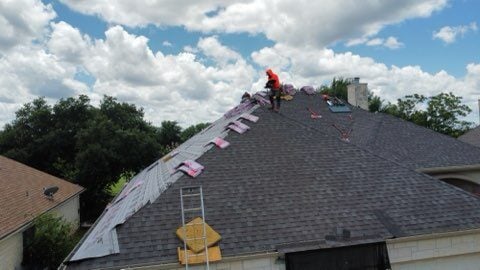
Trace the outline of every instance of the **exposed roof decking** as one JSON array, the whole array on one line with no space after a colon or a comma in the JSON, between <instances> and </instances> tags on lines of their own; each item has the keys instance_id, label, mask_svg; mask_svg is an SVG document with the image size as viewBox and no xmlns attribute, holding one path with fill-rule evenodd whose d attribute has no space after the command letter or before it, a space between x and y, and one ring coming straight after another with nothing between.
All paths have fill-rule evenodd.
<instances>
[{"instance_id":1,"label":"exposed roof decking","mask_svg":"<svg viewBox=\"0 0 480 270\"><path fill-rule=\"evenodd\" d=\"M182 245L173 232L181 225L179 190L182 186L203 185L206 211L206 221L223 237L219 244L224 257L275 250L281 245L312 240L323 241L325 246L342 244L325 242L325 236L332 234L337 226L350 230L357 242L368 242L393 237L462 230L480 227L480 200L472 195L428 176L415 172L412 168L383 158L374 151L366 151L355 144L355 125L350 144L339 140L338 131L334 130L325 111L321 110L322 119L311 120L305 107L320 97L297 94L292 102L283 102L280 115L259 107L254 113L261 118L257 123L248 123L251 128L245 135L232 133L227 137L231 145L225 149L212 149L199 158L198 162L206 167L204 172L194 179L183 175L165 191L154 203L147 205L117 229L121 253L72 264L70 269L86 269L98 267L119 267L129 265L177 262L176 247ZM345 118L347 114L336 114L331 117Z\"/></svg>"},{"instance_id":2,"label":"exposed roof decking","mask_svg":"<svg viewBox=\"0 0 480 270\"><path fill-rule=\"evenodd\" d=\"M242 117L243 113L249 113L257 107L252 103L249 102L239 105L240 110L233 110L229 112L228 117L223 117L210 125L210 126L191 138L168 154L168 159L163 158L158 160L135 176L122 190L122 192L118 195L97 220L95 225L91 231L85 237L69 259L73 261L96 257L104 256L120 252L120 248L118 242L118 236L116 230L116 226L122 224L134 214L148 203L153 203L158 197L162 193L173 183L182 177L183 173L177 170L177 167L187 160L195 160L213 147L213 144L208 143L217 137L224 138L229 134L225 127L230 123Z\"/></svg>"}]
</instances>

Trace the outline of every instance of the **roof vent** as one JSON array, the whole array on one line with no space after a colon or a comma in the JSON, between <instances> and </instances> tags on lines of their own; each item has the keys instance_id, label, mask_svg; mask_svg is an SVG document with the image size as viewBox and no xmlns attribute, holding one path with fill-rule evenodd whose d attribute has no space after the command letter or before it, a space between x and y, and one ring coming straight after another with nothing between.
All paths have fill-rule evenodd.
<instances>
[{"instance_id":1,"label":"roof vent","mask_svg":"<svg viewBox=\"0 0 480 270\"><path fill-rule=\"evenodd\" d=\"M351 231L347 229L340 227L336 227L334 231L334 234L327 235L325 236L325 240L330 241L346 241L350 240L351 236Z\"/></svg>"},{"instance_id":2,"label":"roof vent","mask_svg":"<svg viewBox=\"0 0 480 270\"><path fill-rule=\"evenodd\" d=\"M59 189L59 187L55 186L47 186L49 187L44 187L43 190L44 195L48 198L48 199L53 200L53 196Z\"/></svg>"}]
</instances>

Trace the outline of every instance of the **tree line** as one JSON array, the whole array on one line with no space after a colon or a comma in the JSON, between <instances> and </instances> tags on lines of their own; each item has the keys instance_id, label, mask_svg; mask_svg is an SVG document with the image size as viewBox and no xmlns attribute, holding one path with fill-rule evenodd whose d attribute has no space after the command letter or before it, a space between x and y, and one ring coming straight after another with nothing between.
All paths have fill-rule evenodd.
<instances>
[{"instance_id":1,"label":"tree line","mask_svg":"<svg viewBox=\"0 0 480 270\"><path fill-rule=\"evenodd\" d=\"M163 121L158 128L145 120L143 110L132 104L123 103L110 96L105 96L98 107L92 106L88 97L84 95L80 96L62 99L53 105L49 105L44 98L38 98L26 104L16 112L16 118L10 123L6 124L0 134L0 154L18 161L40 170L80 185L87 189L81 196L81 218L85 221L94 221L112 198L107 188L113 184L126 172L137 172L165 154L178 145L209 125L205 123L193 125L183 130L176 121Z\"/></svg>"},{"instance_id":2,"label":"tree line","mask_svg":"<svg viewBox=\"0 0 480 270\"><path fill-rule=\"evenodd\" d=\"M407 95L402 98L397 99L396 103L386 102L379 97L370 92L368 98L369 111L389 114L428 128L440 133L457 138L472 128L474 123L463 120L472 110L466 105L462 103L462 97L454 95L452 92L442 93L428 97L418 94ZM338 78L334 78L330 86L323 86L318 89L319 93L324 93L345 100L348 98L347 87L353 81L350 79Z\"/></svg>"}]
</instances>

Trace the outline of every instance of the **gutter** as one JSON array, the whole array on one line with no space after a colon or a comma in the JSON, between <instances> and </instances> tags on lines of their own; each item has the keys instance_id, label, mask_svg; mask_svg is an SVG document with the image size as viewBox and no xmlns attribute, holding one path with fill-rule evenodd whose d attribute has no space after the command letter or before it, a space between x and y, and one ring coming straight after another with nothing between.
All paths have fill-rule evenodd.
<instances>
[{"instance_id":1,"label":"gutter","mask_svg":"<svg viewBox=\"0 0 480 270\"><path fill-rule=\"evenodd\" d=\"M455 166L443 167L423 168L416 169L415 171L428 174L431 173L438 173L457 172L462 172L467 171L480 170L480 164L477 164L473 165Z\"/></svg>"},{"instance_id":2,"label":"gutter","mask_svg":"<svg viewBox=\"0 0 480 270\"><path fill-rule=\"evenodd\" d=\"M422 240L427 240L446 237L460 236L474 234L480 234L480 228L476 228L474 229L470 229L458 231L455 231L439 233L426 234L411 236L403 237L388 239L385 240L387 244L393 244L406 242Z\"/></svg>"},{"instance_id":3,"label":"gutter","mask_svg":"<svg viewBox=\"0 0 480 270\"><path fill-rule=\"evenodd\" d=\"M179 269L185 267L179 263L162 263L158 262L151 264L136 264L123 267L121 266L102 268L93 268L96 270L111 270L115 269L130 270L162 270ZM218 263L219 264L234 262L245 260L249 260L267 258L279 258L279 253L275 251L269 252L268 251L263 253L247 254L229 257L225 257L221 260L212 264ZM200 266L204 264L198 264ZM66 269L64 268L58 268L61 269Z\"/></svg>"},{"instance_id":4,"label":"gutter","mask_svg":"<svg viewBox=\"0 0 480 270\"><path fill-rule=\"evenodd\" d=\"M68 202L74 197L83 193L86 189L82 187L82 189L76 193L75 193L60 203L52 207L41 213L31 220L27 222L20 225L20 227L13 231L1 237L0 240L1 241L5 240L11 236L14 235L19 232L22 231L30 226L31 226L31 224L37 217L42 215L53 210L58 207L62 206Z\"/></svg>"},{"instance_id":5,"label":"gutter","mask_svg":"<svg viewBox=\"0 0 480 270\"><path fill-rule=\"evenodd\" d=\"M435 261L438 263L438 259L444 259L448 257L453 257L466 255L477 257L479 253L478 249L468 243L468 247L455 247L452 241L453 237L472 238L480 235L480 228L475 229L470 229L459 231L440 233L435 233L423 235L412 236L394 239L386 239L387 249L390 249L389 246L398 245L397 247L393 246L394 249L413 249L414 247L419 245L420 241L433 241L433 248L428 248L424 250L417 250L415 255L412 251L411 256L403 256L401 257L397 254L396 258L390 258L390 262L392 266L396 265L401 268L401 265L405 264L410 265L418 265L417 262L422 261ZM444 249L436 247L438 239L446 238L450 240L451 246Z\"/></svg>"}]
</instances>

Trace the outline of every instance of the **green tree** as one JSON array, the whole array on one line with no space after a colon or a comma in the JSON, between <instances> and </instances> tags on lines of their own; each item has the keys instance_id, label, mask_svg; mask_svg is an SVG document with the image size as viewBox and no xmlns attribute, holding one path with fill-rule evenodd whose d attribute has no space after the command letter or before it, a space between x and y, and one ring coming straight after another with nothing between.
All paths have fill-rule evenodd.
<instances>
[{"instance_id":1,"label":"green tree","mask_svg":"<svg viewBox=\"0 0 480 270\"><path fill-rule=\"evenodd\" d=\"M181 141L183 142L187 140L210 125L210 123L200 123L198 124L189 126L181 132L180 137Z\"/></svg>"},{"instance_id":2,"label":"green tree","mask_svg":"<svg viewBox=\"0 0 480 270\"><path fill-rule=\"evenodd\" d=\"M49 135L53 125L53 120L52 109L43 98L39 98L30 103L26 104L16 112L16 119L10 124L5 125L4 129L0 135L0 153L11 158L22 162L36 168L47 168L52 161L52 157L48 153L49 150L46 141L50 140ZM51 173L53 170L45 170Z\"/></svg>"},{"instance_id":3,"label":"green tree","mask_svg":"<svg viewBox=\"0 0 480 270\"><path fill-rule=\"evenodd\" d=\"M158 141L156 129L148 123L143 120L143 111L130 104L117 102L114 98L105 97L93 118L89 120L87 127L78 132L76 136L78 149L75 161L75 167L77 171L76 181L88 190L81 195L82 209L87 209L82 218L93 219L97 217L111 198L109 187L119 179L124 172L133 171L137 172L152 162L160 156L161 146Z\"/></svg>"},{"instance_id":4,"label":"green tree","mask_svg":"<svg viewBox=\"0 0 480 270\"><path fill-rule=\"evenodd\" d=\"M472 110L466 105L461 103L462 97L456 96L451 92L449 93L441 93L429 99L427 110L428 119L427 120L430 128L444 134L446 134L457 137L463 134L472 127L473 123L461 120L458 118L467 116Z\"/></svg>"},{"instance_id":5,"label":"green tree","mask_svg":"<svg viewBox=\"0 0 480 270\"><path fill-rule=\"evenodd\" d=\"M118 179L123 172L130 171L138 171L152 162L160 156L161 147L157 129L143 119L144 115L143 110L136 108L133 104L121 103L111 97L106 96L101 102L99 108L91 106L87 96L80 96L76 98L62 99L53 106L49 106L43 98L39 98L30 103L25 104L16 114L16 119L11 123L6 125L4 131L0 131L0 154L4 155L46 172L79 184L87 189L81 196L82 219L94 220L111 198L108 187Z\"/></svg>"},{"instance_id":6,"label":"green tree","mask_svg":"<svg viewBox=\"0 0 480 270\"><path fill-rule=\"evenodd\" d=\"M45 214L34 220L31 230L33 230L33 238L25 239L24 254L22 264L28 269L57 269L64 259L73 248L76 243L72 239L72 225L61 218L51 214Z\"/></svg>"},{"instance_id":7,"label":"green tree","mask_svg":"<svg viewBox=\"0 0 480 270\"><path fill-rule=\"evenodd\" d=\"M383 101L380 97L376 95L371 92L369 92L368 97L368 107L370 112L378 112L382 111L383 107Z\"/></svg>"},{"instance_id":8,"label":"green tree","mask_svg":"<svg viewBox=\"0 0 480 270\"><path fill-rule=\"evenodd\" d=\"M458 137L470 129L473 123L461 120L460 118L468 115L472 111L468 106L461 103L462 97L456 96L451 92L449 93L441 93L431 97L427 97L417 94L404 96L404 99L398 99L396 104L387 104L382 110L382 111L431 129L438 132L455 137Z\"/></svg>"},{"instance_id":9,"label":"green tree","mask_svg":"<svg viewBox=\"0 0 480 270\"><path fill-rule=\"evenodd\" d=\"M165 146L173 144L177 144L181 142L181 128L176 121L163 121L159 130L159 141L162 146Z\"/></svg>"},{"instance_id":10,"label":"green tree","mask_svg":"<svg viewBox=\"0 0 480 270\"><path fill-rule=\"evenodd\" d=\"M346 100L348 99L348 91L347 87L352 81L351 79L347 79L340 77L338 79L334 77L330 86L331 87L323 86L320 89L320 93L323 94L327 94L331 96L334 96L341 99Z\"/></svg>"}]
</instances>

